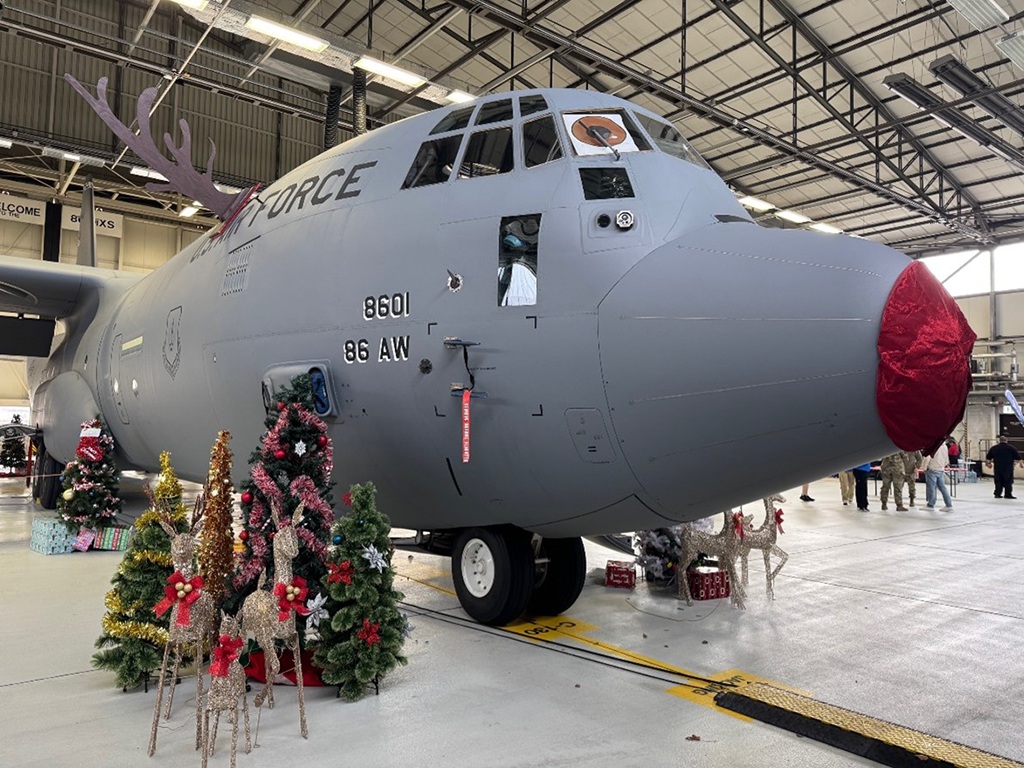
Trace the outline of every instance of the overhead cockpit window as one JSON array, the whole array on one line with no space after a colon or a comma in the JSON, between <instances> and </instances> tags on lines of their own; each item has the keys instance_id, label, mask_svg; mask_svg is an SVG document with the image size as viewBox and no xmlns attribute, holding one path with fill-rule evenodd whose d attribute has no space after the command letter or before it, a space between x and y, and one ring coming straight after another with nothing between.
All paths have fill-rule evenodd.
<instances>
[{"instance_id":1,"label":"overhead cockpit window","mask_svg":"<svg viewBox=\"0 0 1024 768\"><path fill-rule=\"evenodd\" d=\"M637 119L653 140L659 150L704 168L711 168L706 162L670 123L655 119L638 113Z\"/></svg>"},{"instance_id":2,"label":"overhead cockpit window","mask_svg":"<svg viewBox=\"0 0 1024 768\"><path fill-rule=\"evenodd\" d=\"M504 121L511 120L513 116L511 99L504 99L497 101L483 104L474 124L479 125Z\"/></svg>"},{"instance_id":3,"label":"overhead cockpit window","mask_svg":"<svg viewBox=\"0 0 1024 768\"><path fill-rule=\"evenodd\" d=\"M498 306L528 306L537 304L537 267L539 234L541 214L529 214L519 216L502 218L499 233L499 251L497 300Z\"/></svg>"},{"instance_id":4,"label":"overhead cockpit window","mask_svg":"<svg viewBox=\"0 0 1024 768\"><path fill-rule=\"evenodd\" d=\"M549 115L535 120L527 122L523 125L523 151L526 167L529 168L559 159L563 156L562 149L553 118Z\"/></svg>"},{"instance_id":5,"label":"overhead cockpit window","mask_svg":"<svg viewBox=\"0 0 1024 768\"><path fill-rule=\"evenodd\" d=\"M603 168L587 167L579 169L584 195L586 200L625 198L634 197L633 189L626 169L619 167Z\"/></svg>"},{"instance_id":6,"label":"overhead cockpit window","mask_svg":"<svg viewBox=\"0 0 1024 768\"><path fill-rule=\"evenodd\" d=\"M445 138L424 142L421 146L403 184L403 189L445 182L451 175L462 138L461 134Z\"/></svg>"},{"instance_id":7,"label":"overhead cockpit window","mask_svg":"<svg viewBox=\"0 0 1024 768\"><path fill-rule=\"evenodd\" d=\"M462 130L468 126L470 118L475 107L475 105L453 111L444 117L434 128L431 132L432 135L458 130Z\"/></svg>"},{"instance_id":8,"label":"overhead cockpit window","mask_svg":"<svg viewBox=\"0 0 1024 768\"><path fill-rule=\"evenodd\" d=\"M563 113L562 117L567 131L570 135L574 151L579 156L611 155L617 159L623 153L651 149L650 145L636 127L632 120L622 111L595 113Z\"/></svg>"},{"instance_id":9,"label":"overhead cockpit window","mask_svg":"<svg viewBox=\"0 0 1024 768\"><path fill-rule=\"evenodd\" d=\"M548 106L544 97L538 94L522 96L519 101L520 103L520 116L523 117L547 110Z\"/></svg>"},{"instance_id":10,"label":"overhead cockpit window","mask_svg":"<svg viewBox=\"0 0 1024 768\"><path fill-rule=\"evenodd\" d=\"M514 168L512 133L511 126L493 130L476 132L471 135L459 171L459 178L471 178L506 173Z\"/></svg>"}]
</instances>

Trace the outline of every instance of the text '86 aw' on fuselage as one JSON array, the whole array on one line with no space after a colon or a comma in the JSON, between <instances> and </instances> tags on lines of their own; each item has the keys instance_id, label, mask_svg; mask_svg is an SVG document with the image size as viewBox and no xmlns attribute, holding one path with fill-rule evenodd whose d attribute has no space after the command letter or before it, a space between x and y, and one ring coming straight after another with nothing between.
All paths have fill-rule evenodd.
<instances>
[{"instance_id":1,"label":"text '86 aw' on fuselage","mask_svg":"<svg viewBox=\"0 0 1024 768\"><path fill-rule=\"evenodd\" d=\"M101 412L125 465L156 471L161 450L170 450L181 476L202 480L217 429L230 429L241 452L257 444L273 391L296 373L315 370L335 451L335 479L342 485L372 479L393 525L427 532L452 551L455 583L463 606L478 621L504 624L526 609L548 614L569 608L582 588L586 566L580 536L644 529L695 519L896 450L928 447L944 437L962 413L969 381L967 360L973 336L952 300L924 269L891 248L846 236L758 228L722 181L664 119L618 98L584 91L541 90L491 96L382 127L317 156L254 196L227 222L142 279L87 268L0 260L0 280L35 298L40 316L64 318L66 333L49 358L31 363L34 414L53 462L72 458L79 422Z\"/></svg>"}]
</instances>

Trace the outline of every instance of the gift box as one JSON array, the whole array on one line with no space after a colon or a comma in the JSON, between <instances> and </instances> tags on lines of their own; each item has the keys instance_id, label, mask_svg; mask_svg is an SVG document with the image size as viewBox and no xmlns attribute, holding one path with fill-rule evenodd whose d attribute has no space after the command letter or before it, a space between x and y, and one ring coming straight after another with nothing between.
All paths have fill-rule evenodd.
<instances>
[{"instance_id":1,"label":"gift box","mask_svg":"<svg viewBox=\"0 0 1024 768\"><path fill-rule=\"evenodd\" d=\"M61 520L50 518L37 518L33 520L30 542L30 550L45 555L69 553L73 551L78 531L72 530Z\"/></svg>"},{"instance_id":2,"label":"gift box","mask_svg":"<svg viewBox=\"0 0 1024 768\"><path fill-rule=\"evenodd\" d=\"M106 526L98 529L95 541L93 543L93 548L103 550L118 550L122 551L127 549L131 538L132 528L125 526Z\"/></svg>"},{"instance_id":3,"label":"gift box","mask_svg":"<svg viewBox=\"0 0 1024 768\"><path fill-rule=\"evenodd\" d=\"M88 550L90 546L96 538L96 531L88 528L82 528L78 533L72 546L75 551L84 551Z\"/></svg>"},{"instance_id":4,"label":"gift box","mask_svg":"<svg viewBox=\"0 0 1024 768\"><path fill-rule=\"evenodd\" d=\"M622 587L632 589L635 587L635 563L627 561L608 561L606 565L606 572L605 585L613 587Z\"/></svg>"},{"instance_id":5,"label":"gift box","mask_svg":"<svg viewBox=\"0 0 1024 768\"><path fill-rule=\"evenodd\" d=\"M730 596L731 590L727 572L718 568L704 567L694 567L687 570L687 579L691 597L697 600L703 600L725 598ZM681 588L680 596L685 598L685 593Z\"/></svg>"}]
</instances>

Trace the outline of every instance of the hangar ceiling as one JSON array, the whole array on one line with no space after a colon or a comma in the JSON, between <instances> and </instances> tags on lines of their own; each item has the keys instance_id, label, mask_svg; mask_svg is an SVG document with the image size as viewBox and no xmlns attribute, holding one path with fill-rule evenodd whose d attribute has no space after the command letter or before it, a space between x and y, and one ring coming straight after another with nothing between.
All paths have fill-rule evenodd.
<instances>
[{"instance_id":1,"label":"hangar ceiling","mask_svg":"<svg viewBox=\"0 0 1024 768\"><path fill-rule=\"evenodd\" d=\"M756 216L769 226L798 226L775 215L787 209L838 229L893 245L912 255L981 247L1024 238L1024 113L1018 108L1024 81L1024 0L431 0L3 0L0 15L0 184L17 193L73 199L87 173L95 178L102 201L127 211L172 219L187 201L145 191L130 169L136 165L61 78L68 71L90 86L108 76L113 107L130 124L138 95L149 85L162 89L153 125L167 131L182 116L194 126L193 163L202 170L208 155L201 138L214 137L218 147L214 178L233 187L268 182L322 150L325 114L331 87L341 96L341 139L351 126L351 65L365 53L422 76L428 82L414 88L372 75L367 83L370 127L443 104L450 88L478 95L514 88L575 87L614 93L669 117L740 196L752 196L775 207ZM249 29L246 20L257 15L317 37L328 46L316 53ZM1003 9L987 21L971 15Z\"/></svg>"}]
</instances>

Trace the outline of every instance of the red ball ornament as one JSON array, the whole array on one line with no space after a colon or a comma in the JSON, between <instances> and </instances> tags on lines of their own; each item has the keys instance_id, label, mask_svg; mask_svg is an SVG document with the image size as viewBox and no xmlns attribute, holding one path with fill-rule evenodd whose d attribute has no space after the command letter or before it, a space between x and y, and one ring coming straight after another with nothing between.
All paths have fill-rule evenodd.
<instances>
[{"instance_id":1,"label":"red ball ornament","mask_svg":"<svg viewBox=\"0 0 1024 768\"><path fill-rule=\"evenodd\" d=\"M273 540L276 532L275 531L271 531L268 536L268 539Z\"/></svg>"},{"instance_id":2,"label":"red ball ornament","mask_svg":"<svg viewBox=\"0 0 1024 768\"><path fill-rule=\"evenodd\" d=\"M277 404L277 409L280 411L285 411L287 407L286 403L279 401Z\"/></svg>"},{"instance_id":3,"label":"red ball ornament","mask_svg":"<svg viewBox=\"0 0 1024 768\"><path fill-rule=\"evenodd\" d=\"M249 532L244 530L240 532L239 537L242 542L247 541L249 537Z\"/></svg>"},{"instance_id":4,"label":"red ball ornament","mask_svg":"<svg viewBox=\"0 0 1024 768\"><path fill-rule=\"evenodd\" d=\"M241 502L246 505L251 504L253 500L253 496L250 491L246 491L241 494Z\"/></svg>"},{"instance_id":5,"label":"red ball ornament","mask_svg":"<svg viewBox=\"0 0 1024 768\"><path fill-rule=\"evenodd\" d=\"M278 460L282 460L286 458L287 454L283 449L279 449L274 452L274 458Z\"/></svg>"},{"instance_id":6,"label":"red ball ornament","mask_svg":"<svg viewBox=\"0 0 1024 768\"><path fill-rule=\"evenodd\" d=\"M328 443L328 439L326 435L319 435L316 440L317 445L321 448L325 447Z\"/></svg>"}]
</instances>

